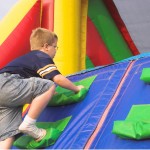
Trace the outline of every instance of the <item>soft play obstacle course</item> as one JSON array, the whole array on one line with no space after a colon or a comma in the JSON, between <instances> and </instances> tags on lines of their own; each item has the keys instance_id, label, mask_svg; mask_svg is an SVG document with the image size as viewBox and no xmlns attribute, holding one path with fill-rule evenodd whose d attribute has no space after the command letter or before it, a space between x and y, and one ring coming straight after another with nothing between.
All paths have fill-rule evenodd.
<instances>
[{"instance_id":1,"label":"soft play obstacle course","mask_svg":"<svg viewBox=\"0 0 150 150\"><path fill-rule=\"evenodd\" d=\"M139 49L141 54L142 52L149 51L149 37L149 25L146 20L148 16L150 0L140 1L135 0L129 1L113 0L113 1L117 6L119 13L125 15L124 19L129 17L129 25L127 29L134 43L130 43L126 44L127 40L124 41L120 27L116 26L115 19L111 17L113 13L109 14L105 6L110 7L112 0L68 0L64 1L56 0L42 0L43 7L41 7L40 0L21 0L17 2L25 2L11 18L16 17L16 20L21 21L16 25L18 26L22 25L19 29L13 30L8 34L9 28L14 22L10 21L5 24L6 29L2 28L0 39L4 39L1 44L0 65L4 65L11 60L11 56L20 56L28 49L29 45L28 36L32 29L41 25L39 24L42 20L42 26L54 31L59 36L58 48L59 46L57 61L58 68L65 68L61 73L68 74L72 74L81 69L84 69L85 58L87 57L92 67L99 65L109 65L107 66L100 66L68 77L74 82L96 75L97 75L83 101L69 105L51 107L47 107L43 112L37 122L55 122L67 116L72 116L70 122L55 143L42 149L130 149L150 149L150 142L149 138L140 140L127 140L119 137L112 133L114 121L119 120L125 120L132 106L136 104L149 104L150 90L150 86L142 81L140 79L142 69L150 67L150 57L141 57L141 55L133 59L129 57L133 54L138 54ZM26 15L19 20L16 15L20 15L28 2L32 2L26 13L30 15L30 10L34 10L24 24L21 23L26 17ZM88 57L86 56L85 47L85 42L87 42L88 50ZM138 17L142 15L143 9L146 15L139 20ZM115 63L113 62L126 58L126 61ZM16 31L12 37L11 42L8 40L14 31ZM132 45L132 50L130 45L135 43L138 49ZM124 31L123 24L120 22L123 33ZM130 13L126 14L126 10L131 10ZM17 46L21 46L21 51L19 51ZM17 149L17 147L13 145L12 149ZM87 30L86 27L86 18L88 18L87 23ZM27 107L25 107L23 112L26 112ZM40 8L44 9L42 14ZM118 7L120 3L123 7ZM5 2L4 7L8 6ZM37 8L35 4L39 4ZM128 25L126 21L124 25ZM63 60L61 57L63 52ZM5 20L3 19L0 25ZM36 26L31 26L37 23ZM87 7L88 9L88 16L87 13ZM5 48L3 46L5 42ZM86 37L87 33L88 40ZM1 34L6 33L6 35ZM127 42L132 42L131 40ZM65 60L66 62L62 64Z\"/></svg>"}]
</instances>

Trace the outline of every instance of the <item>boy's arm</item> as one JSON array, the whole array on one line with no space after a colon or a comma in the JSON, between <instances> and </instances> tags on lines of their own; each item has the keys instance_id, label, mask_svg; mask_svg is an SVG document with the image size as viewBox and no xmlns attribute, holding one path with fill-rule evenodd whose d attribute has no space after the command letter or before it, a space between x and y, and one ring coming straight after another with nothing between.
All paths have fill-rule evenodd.
<instances>
[{"instance_id":1,"label":"boy's arm","mask_svg":"<svg viewBox=\"0 0 150 150\"><path fill-rule=\"evenodd\" d=\"M53 81L60 86L67 89L74 91L76 93L78 92L83 88L85 87L81 85L78 86L74 85L71 81L62 75L60 74L57 75L53 77Z\"/></svg>"}]
</instances>

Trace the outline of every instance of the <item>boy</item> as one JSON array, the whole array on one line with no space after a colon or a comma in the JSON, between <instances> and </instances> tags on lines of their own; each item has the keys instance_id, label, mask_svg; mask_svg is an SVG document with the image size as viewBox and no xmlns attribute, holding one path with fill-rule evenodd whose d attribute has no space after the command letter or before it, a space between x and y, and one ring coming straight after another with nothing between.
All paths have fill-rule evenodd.
<instances>
[{"instance_id":1,"label":"boy","mask_svg":"<svg viewBox=\"0 0 150 150\"><path fill-rule=\"evenodd\" d=\"M0 148L11 148L13 142L16 135L21 132L32 136L35 140L40 141L46 134L46 130L37 128L35 124L37 119L52 97L55 92L55 83L60 86L66 88L75 92L76 93L80 91L83 87L82 85L76 86L59 72L53 61L53 59L56 53L58 39L56 34L46 29L42 28L38 28L32 31L30 38L31 52L25 55L18 58L11 62L2 69L0 71L0 93L1 91L0 98ZM27 103L31 103L30 108L22 123L22 106Z\"/></svg>"}]
</instances>

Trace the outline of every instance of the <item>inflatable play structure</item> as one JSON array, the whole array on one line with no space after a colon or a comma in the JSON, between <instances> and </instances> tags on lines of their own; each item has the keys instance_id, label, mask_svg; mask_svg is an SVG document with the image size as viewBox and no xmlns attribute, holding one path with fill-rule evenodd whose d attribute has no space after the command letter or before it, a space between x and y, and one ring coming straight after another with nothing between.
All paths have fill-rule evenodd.
<instances>
[{"instance_id":1,"label":"inflatable play structure","mask_svg":"<svg viewBox=\"0 0 150 150\"><path fill-rule=\"evenodd\" d=\"M140 115L145 117L144 112L150 109L149 105L150 101L149 99L150 93L149 77L140 78L144 68L149 68L150 64L150 54L148 53L150 49L149 26L148 20L150 20L149 10L150 10L150 0L128 0L124 1L120 0L2 0L0 6L0 69L12 60L30 51L29 37L33 29L37 27L43 27L55 32L59 37L58 45L59 49L54 60L59 70L73 82L83 82L83 80L90 84L88 91L83 100L77 103L67 105L49 106L45 109L38 120L38 122L44 122L46 128L48 123L52 123L53 128L57 127L57 132L61 133L44 149L130 149L139 149L150 148L150 132L146 130L147 134L143 136L146 127L142 124L150 124L150 117L143 118L130 113L136 108L132 106L143 106L138 108L138 111L142 110ZM124 135L125 132L119 133L115 131L120 131L117 127L125 128L124 122L132 129L140 122L140 128L143 132L134 133L131 130L125 133L132 133L132 136ZM30 106L26 105L23 110L23 118ZM62 126L58 125L62 120L65 122ZM12 149L19 149L15 144ZM55 127L53 123L58 123ZM134 119L139 117L141 120Z\"/></svg>"}]
</instances>

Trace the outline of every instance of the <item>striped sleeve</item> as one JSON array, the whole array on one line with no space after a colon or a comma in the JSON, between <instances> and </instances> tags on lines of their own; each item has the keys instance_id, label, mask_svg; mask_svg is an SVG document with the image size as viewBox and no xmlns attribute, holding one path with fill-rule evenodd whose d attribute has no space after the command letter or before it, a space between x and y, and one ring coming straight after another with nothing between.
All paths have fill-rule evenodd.
<instances>
[{"instance_id":1,"label":"striped sleeve","mask_svg":"<svg viewBox=\"0 0 150 150\"><path fill-rule=\"evenodd\" d=\"M49 64L45 66L44 67L39 69L37 72L43 79L44 77L45 76L49 74L53 74L53 72L57 71L58 73L57 66L56 68L55 64Z\"/></svg>"}]
</instances>

